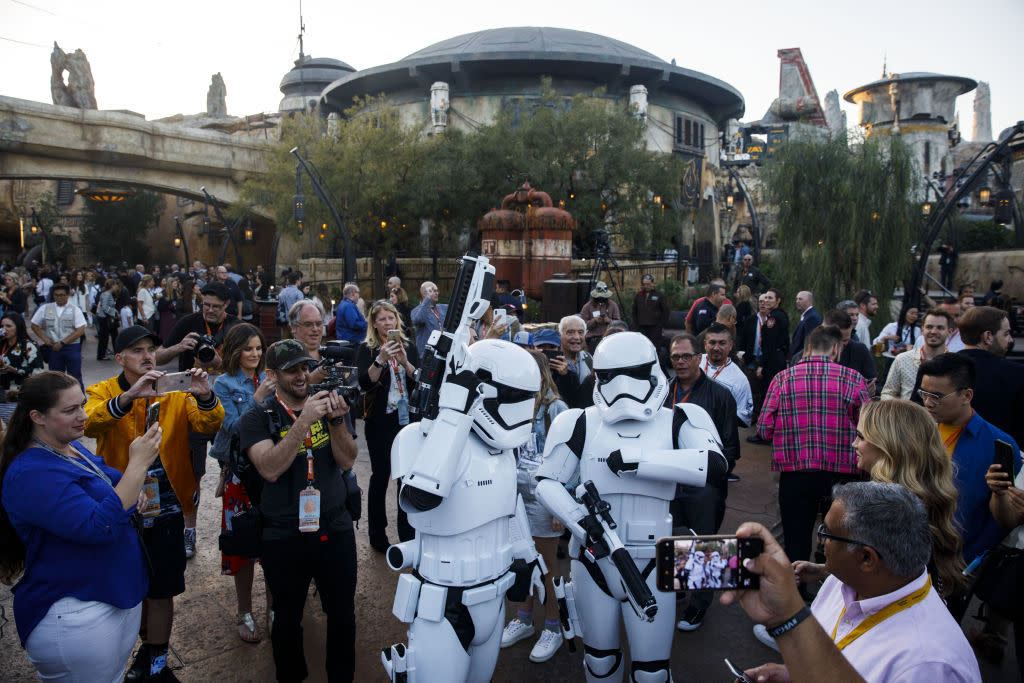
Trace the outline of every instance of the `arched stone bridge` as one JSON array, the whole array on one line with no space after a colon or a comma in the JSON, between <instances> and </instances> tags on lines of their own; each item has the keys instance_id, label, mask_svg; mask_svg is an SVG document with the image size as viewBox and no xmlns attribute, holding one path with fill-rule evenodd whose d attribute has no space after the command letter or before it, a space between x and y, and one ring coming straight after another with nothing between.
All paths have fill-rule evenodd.
<instances>
[{"instance_id":1,"label":"arched stone bridge","mask_svg":"<svg viewBox=\"0 0 1024 683\"><path fill-rule=\"evenodd\" d=\"M67 179L138 186L202 201L201 185L220 201L230 202L238 198L241 184L249 175L266 173L265 156L268 143L215 132L147 121L139 116L113 111L78 109L0 96L0 179Z\"/></svg>"}]
</instances>

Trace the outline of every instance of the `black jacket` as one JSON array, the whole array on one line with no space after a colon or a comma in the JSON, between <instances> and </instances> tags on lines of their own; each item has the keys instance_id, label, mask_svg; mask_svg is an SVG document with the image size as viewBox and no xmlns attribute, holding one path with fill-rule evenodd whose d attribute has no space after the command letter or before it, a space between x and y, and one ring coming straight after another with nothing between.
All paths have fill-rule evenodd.
<instances>
[{"instance_id":1,"label":"black jacket","mask_svg":"<svg viewBox=\"0 0 1024 683\"><path fill-rule=\"evenodd\" d=\"M755 369L760 366L764 369L764 382L768 381L787 366L790 340L788 326L788 319L783 311L776 309L769 314L763 330L761 343L762 357L760 363L756 360L754 352L755 339L759 322L759 315L754 315L738 326L738 350L744 352L743 360L748 369Z\"/></svg>"},{"instance_id":2,"label":"black jacket","mask_svg":"<svg viewBox=\"0 0 1024 683\"><path fill-rule=\"evenodd\" d=\"M686 402L697 405L707 411L718 430L723 446L723 454L729 462L730 469L740 457L740 450L735 399L726 387L708 378L702 371L690 392ZM678 378L673 378L669 385L669 390L664 407L674 407Z\"/></svg>"},{"instance_id":3,"label":"black jacket","mask_svg":"<svg viewBox=\"0 0 1024 683\"><path fill-rule=\"evenodd\" d=\"M387 398L390 388L391 373L385 368L381 373L377 383L378 389L374 398L372 411L366 422L371 423L386 420ZM357 348L356 363L360 387L364 393L373 389L375 385L369 378L368 371L377 354L368 347L366 343L362 341ZM415 368L420 363L414 340L410 340L405 343L405 350L409 361ZM408 392L412 379L406 375L404 390ZM359 418L359 415L353 415L354 418Z\"/></svg>"},{"instance_id":4,"label":"black jacket","mask_svg":"<svg viewBox=\"0 0 1024 683\"><path fill-rule=\"evenodd\" d=\"M878 374L874 359L868 347L862 343L850 340L840 355L839 364L854 370L861 374L865 382L868 383L872 380L877 378Z\"/></svg>"},{"instance_id":5,"label":"black jacket","mask_svg":"<svg viewBox=\"0 0 1024 683\"><path fill-rule=\"evenodd\" d=\"M970 357L976 364L976 377L974 395L972 406L983 419L1011 435L1018 444L1024 443L1024 387L1024 366L998 357L984 350L971 348L962 350L958 353Z\"/></svg>"},{"instance_id":6,"label":"black jacket","mask_svg":"<svg viewBox=\"0 0 1024 683\"><path fill-rule=\"evenodd\" d=\"M822 324L822 319L819 313L812 306L804 314L795 329L790 347L790 354L794 357L802 353L806 339L812 331Z\"/></svg>"}]
</instances>

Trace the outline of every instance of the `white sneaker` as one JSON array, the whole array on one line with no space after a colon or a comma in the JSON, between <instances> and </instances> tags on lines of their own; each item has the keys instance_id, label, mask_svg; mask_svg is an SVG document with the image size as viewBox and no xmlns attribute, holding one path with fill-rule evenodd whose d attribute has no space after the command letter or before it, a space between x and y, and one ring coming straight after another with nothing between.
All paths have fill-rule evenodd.
<instances>
[{"instance_id":1,"label":"white sneaker","mask_svg":"<svg viewBox=\"0 0 1024 683\"><path fill-rule=\"evenodd\" d=\"M772 649L777 652L779 652L779 648L774 638L769 635L765 626L757 623L753 628L753 633L756 639L764 645Z\"/></svg>"},{"instance_id":2,"label":"white sneaker","mask_svg":"<svg viewBox=\"0 0 1024 683\"><path fill-rule=\"evenodd\" d=\"M540 638L532 649L529 657L530 661L537 663L546 662L555 654L562 644L563 638L561 634L544 628L541 632Z\"/></svg>"},{"instance_id":3,"label":"white sneaker","mask_svg":"<svg viewBox=\"0 0 1024 683\"><path fill-rule=\"evenodd\" d=\"M501 643L501 648L506 648L520 641L533 636L535 633L535 629L532 624L527 624L521 621L516 617L508 623L502 634Z\"/></svg>"}]
</instances>

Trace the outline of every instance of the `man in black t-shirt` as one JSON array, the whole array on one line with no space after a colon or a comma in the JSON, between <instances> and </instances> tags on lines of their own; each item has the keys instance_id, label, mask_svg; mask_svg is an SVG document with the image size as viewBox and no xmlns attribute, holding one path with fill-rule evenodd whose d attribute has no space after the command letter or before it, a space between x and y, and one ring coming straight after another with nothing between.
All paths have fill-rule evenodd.
<instances>
[{"instance_id":1,"label":"man in black t-shirt","mask_svg":"<svg viewBox=\"0 0 1024 683\"><path fill-rule=\"evenodd\" d=\"M350 407L337 393L322 391L308 397L307 383L311 359L301 342L291 338L271 345L267 353L267 374L277 382L276 394L247 412L240 421L240 445L265 481L260 508L264 521L262 562L272 599L275 617L271 637L278 681L304 680L308 675L304 654L301 622L309 583L315 579L327 617L326 669L328 681L353 681L354 665L356 559L353 523L346 507L347 490L344 478L354 464L357 447L344 422Z\"/></svg>"},{"instance_id":2,"label":"man in black t-shirt","mask_svg":"<svg viewBox=\"0 0 1024 683\"><path fill-rule=\"evenodd\" d=\"M206 371L219 371L221 361L219 350L227 331L239 321L235 316L228 314L227 309L231 297L225 286L220 283L211 283L201 288L201 311L184 316L177 322L162 346L157 351L157 365L164 365L177 356L180 371L191 369L196 363L194 352L200 336L207 335L213 336L218 342L216 346L218 352L210 363L199 363Z\"/></svg>"}]
</instances>

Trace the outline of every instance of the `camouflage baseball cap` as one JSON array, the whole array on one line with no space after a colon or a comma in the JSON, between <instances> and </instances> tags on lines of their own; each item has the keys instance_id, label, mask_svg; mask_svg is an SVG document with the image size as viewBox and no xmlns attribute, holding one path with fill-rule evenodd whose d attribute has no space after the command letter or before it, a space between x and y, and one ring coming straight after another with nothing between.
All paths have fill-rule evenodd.
<instances>
[{"instance_id":1,"label":"camouflage baseball cap","mask_svg":"<svg viewBox=\"0 0 1024 683\"><path fill-rule=\"evenodd\" d=\"M287 370L300 363L307 363L316 361L308 355L308 353L304 345L296 339L287 339L275 343L270 346L267 353L267 368L273 370Z\"/></svg>"}]
</instances>

